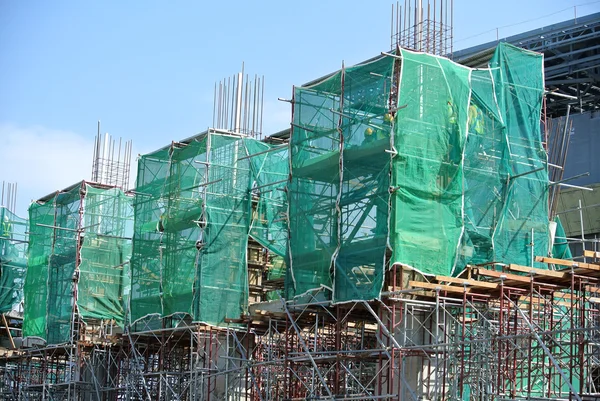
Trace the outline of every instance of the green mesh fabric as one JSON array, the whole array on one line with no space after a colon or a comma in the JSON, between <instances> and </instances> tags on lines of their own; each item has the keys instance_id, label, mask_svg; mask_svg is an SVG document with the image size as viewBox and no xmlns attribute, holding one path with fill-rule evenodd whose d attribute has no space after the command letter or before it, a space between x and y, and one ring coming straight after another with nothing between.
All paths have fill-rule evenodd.
<instances>
[{"instance_id":1,"label":"green mesh fabric","mask_svg":"<svg viewBox=\"0 0 600 401\"><path fill-rule=\"evenodd\" d=\"M322 286L332 288L331 266L333 257L338 247L338 219L336 207L339 183L340 135L338 128L340 116L332 111L339 111L341 102L342 74L337 73L327 79L313 86L304 88L295 88L293 104L293 123L290 141L290 169L291 179L288 185L289 219L288 275L286 287L288 298Z\"/></svg>"},{"instance_id":2,"label":"green mesh fabric","mask_svg":"<svg viewBox=\"0 0 600 401\"><path fill-rule=\"evenodd\" d=\"M341 107L342 117L340 127L342 138L342 147L340 187L337 206L339 210L339 251L334 261L334 289L333 298L335 302L369 299L378 297L382 287L388 236L390 170L390 152L391 115L388 114L393 65L393 59L386 57L367 64L349 68L344 71L343 96Z\"/></svg>"},{"instance_id":3,"label":"green mesh fabric","mask_svg":"<svg viewBox=\"0 0 600 401\"><path fill-rule=\"evenodd\" d=\"M173 147L171 154L169 175L165 187L166 207L163 219L163 239L164 247L162 256L164 270L162 274L163 306L163 315L168 316L177 313L192 314L193 288L195 273L195 264L198 254L197 241L201 240L201 230L197 221L202 220L203 210L203 197L207 176L206 170L207 166L207 140L204 138L181 148Z\"/></svg>"},{"instance_id":4,"label":"green mesh fabric","mask_svg":"<svg viewBox=\"0 0 600 401\"><path fill-rule=\"evenodd\" d=\"M254 189L254 195L257 200L256 207L252 217L250 235L259 243L273 253L280 256L285 256L287 245L287 226L285 217L287 212L287 197L284 189L287 183L289 172L288 146L284 145L275 146L252 140L245 140L245 144L249 155L256 155L250 158L250 166L255 184Z\"/></svg>"},{"instance_id":5,"label":"green mesh fabric","mask_svg":"<svg viewBox=\"0 0 600 401\"><path fill-rule=\"evenodd\" d=\"M492 72L488 69L471 71L471 97L467 112L469 119L465 149L463 190L465 194L464 201L464 231L459 250L457 265L461 267L469 263L475 264L488 262L494 260L494 232L500 220L507 194L509 155L506 139L506 130L501 112L496 101Z\"/></svg>"},{"instance_id":6,"label":"green mesh fabric","mask_svg":"<svg viewBox=\"0 0 600 401\"><path fill-rule=\"evenodd\" d=\"M203 233L204 246L201 251L198 270L196 276L196 287L194 307L194 320L214 325L221 325L227 323L226 319L239 319L243 313L247 313L248 297L248 285L246 257L250 219L250 193L251 175L248 154L241 138L211 134L209 138L209 150L208 155L209 169L205 200L206 226Z\"/></svg>"},{"instance_id":7,"label":"green mesh fabric","mask_svg":"<svg viewBox=\"0 0 600 401\"><path fill-rule=\"evenodd\" d=\"M543 92L542 56L509 45L499 44L489 69L471 70L438 57L402 51L402 71L399 105L407 105L397 116L395 146L399 153L394 160L394 208L395 214L392 241L394 247L393 262L409 265L427 274L458 274L467 263L504 262L528 265L532 263L531 255L546 255L548 250L548 228L546 155L541 145L540 115Z\"/></svg>"},{"instance_id":8,"label":"green mesh fabric","mask_svg":"<svg viewBox=\"0 0 600 401\"><path fill-rule=\"evenodd\" d=\"M384 57L336 73L311 86L296 88L294 92L293 128L290 142L289 231L287 293L290 298L321 287L331 290L333 302L373 299L380 295L388 242L391 251L390 262L412 267L425 274L456 275L468 264L503 262L530 265L532 255L546 255L549 250L546 155L540 143L540 115L543 92L542 55L500 43L489 69L473 70L437 56L400 50L398 58Z\"/></svg>"},{"instance_id":9,"label":"green mesh fabric","mask_svg":"<svg viewBox=\"0 0 600 401\"><path fill-rule=\"evenodd\" d=\"M47 279L48 287L47 312L47 342L52 345L69 341L73 315L74 275L77 262L78 231L81 227L80 213L82 206L81 186L79 185L68 191L57 194L53 200L55 216L54 223L55 228L51 254L49 256L48 275Z\"/></svg>"},{"instance_id":10,"label":"green mesh fabric","mask_svg":"<svg viewBox=\"0 0 600 401\"><path fill-rule=\"evenodd\" d=\"M24 304L23 337L35 337L46 338L47 305L48 291L48 274L49 260L52 253L54 238L54 231L55 212L53 202L39 203L31 203L29 210L29 241L26 278L24 285Z\"/></svg>"},{"instance_id":11,"label":"green mesh fabric","mask_svg":"<svg viewBox=\"0 0 600 401\"><path fill-rule=\"evenodd\" d=\"M162 250L163 252L162 235L160 230L161 219L166 209L167 201L163 196L170 169L170 151L166 149L150 154L141 156L138 162L138 168L134 206L134 227L133 248L131 262L131 276L130 315L131 321L135 321L142 317L152 314L162 314L161 286L163 267Z\"/></svg>"},{"instance_id":12,"label":"green mesh fabric","mask_svg":"<svg viewBox=\"0 0 600 401\"><path fill-rule=\"evenodd\" d=\"M134 213L135 223L132 260L131 318L134 322L151 315L166 316L177 314L189 314L193 320L221 326L230 324L229 319L238 319L247 311L248 287L246 255L251 213L250 191L252 186L267 185L287 177L285 170L279 171L286 154L278 151L263 153L251 158L246 156L269 149L267 145L258 143L252 139L209 132L186 144L174 143L171 147L141 157L139 161ZM280 223L274 222L272 229L256 226L255 234L259 241L272 246L274 250L285 246L285 236ZM260 205L271 220L279 213L283 203L281 195L273 194ZM253 172L261 177L261 185Z\"/></svg>"},{"instance_id":13,"label":"green mesh fabric","mask_svg":"<svg viewBox=\"0 0 600 401\"><path fill-rule=\"evenodd\" d=\"M28 265L24 291L24 321L23 332L25 337L33 336L43 338L49 345L69 342L75 304L84 323L87 319L111 319L123 325L123 297L127 283L123 273L130 256L131 216L131 200L118 189L96 188L82 182L41 202L32 203L29 210L30 226L30 244L28 254Z\"/></svg>"},{"instance_id":14,"label":"green mesh fabric","mask_svg":"<svg viewBox=\"0 0 600 401\"><path fill-rule=\"evenodd\" d=\"M495 259L525 265L531 264L532 246L534 255L547 255L549 247L548 206L548 185L547 156L542 146L540 119L544 91L543 68L543 58L541 54L535 53L506 44L500 44L491 60L490 65L494 78L496 96L506 130L509 172L510 178L501 219L494 236ZM535 264L539 267L544 268L544 264Z\"/></svg>"},{"instance_id":15,"label":"green mesh fabric","mask_svg":"<svg viewBox=\"0 0 600 401\"><path fill-rule=\"evenodd\" d=\"M26 268L26 258L28 233L28 224L27 220L19 217L4 207L0 207L0 313L5 313L17 309L23 298L23 285Z\"/></svg>"},{"instance_id":16,"label":"green mesh fabric","mask_svg":"<svg viewBox=\"0 0 600 401\"><path fill-rule=\"evenodd\" d=\"M207 176L207 141L205 137L186 145L173 144L170 148L140 157L136 192L135 212L134 253L132 264L132 286L131 313L133 321L152 314L168 316L177 313L192 314L192 309L195 272L198 255L197 242L201 240L201 230L198 223L203 216L203 201Z\"/></svg>"},{"instance_id":17,"label":"green mesh fabric","mask_svg":"<svg viewBox=\"0 0 600 401\"><path fill-rule=\"evenodd\" d=\"M291 139L291 182L289 187L290 207L290 229L291 235L289 248L290 272L288 279L288 297L324 286L333 290L333 299L337 302L376 298L381 290L387 244L389 206L390 138L392 119L388 112L394 59L385 57L354 67L345 69L316 85L295 90L294 107L294 127Z\"/></svg>"},{"instance_id":18,"label":"green mesh fabric","mask_svg":"<svg viewBox=\"0 0 600 401\"><path fill-rule=\"evenodd\" d=\"M393 160L393 207L391 240L394 247L393 262L408 265L427 273L449 275L454 269L458 247L463 231L463 150L466 140L467 116L470 90L469 86L470 70L443 58L401 50L402 61L398 105L407 106L397 112L393 145L399 154Z\"/></svg>"},{"instance_id":19,"label":"green mesh fabric","mask_svg":"<svg viewBox=\"0 0 600 401\"><path fill-rule=\"evenodd\" d=\"M79 312L84 320L89 319L114 319L117 324L122 327L124 323L125 311L130 284L129 279L129 263L131 256L131 237L133 229L133 217L132 198L117 189L101 189L86 185L83 221L84 233L80 253L81 261L79 265L78 295L77 302Z\"/></svg>"}]
</instances>

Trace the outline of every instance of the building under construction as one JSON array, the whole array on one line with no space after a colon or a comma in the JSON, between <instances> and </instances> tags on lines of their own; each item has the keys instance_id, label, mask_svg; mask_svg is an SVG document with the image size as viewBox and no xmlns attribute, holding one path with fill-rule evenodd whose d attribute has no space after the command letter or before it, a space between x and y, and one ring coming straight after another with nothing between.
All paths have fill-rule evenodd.
<instances>
[{"instance_id":1,"label":"building under construction","mask_svg":"<svg viewBox=\"0 0 600 401\"><path fill-rule=\"evenodd\" d=\"M215 89L214 128L139 157L135 188L127 189L128 169L97 140L94 180L81 182L31 203L27 221L8 213L0 235L0 305L3 317L0 393L7 400L409 400L600 399L600 254L596 241L581 239L581 253L573 255L555 208L561 187L568 185L562 174L568 147L569 111L562 117L555 101L574 97L544 86L544 54L500 42L486 57L486 66L473 68L438 55L452 51L444 17L434 18L427 11L418 24L407 19L414 41L405 42L400 18L392 22L393 50L293 89L290 129L262 138L262 85L240 74ZM432 4L452 14L445 2ZM557 107L548 116L549 102ZM112 173L105 166L119 165Z\"/></svg>"}]
</instances>

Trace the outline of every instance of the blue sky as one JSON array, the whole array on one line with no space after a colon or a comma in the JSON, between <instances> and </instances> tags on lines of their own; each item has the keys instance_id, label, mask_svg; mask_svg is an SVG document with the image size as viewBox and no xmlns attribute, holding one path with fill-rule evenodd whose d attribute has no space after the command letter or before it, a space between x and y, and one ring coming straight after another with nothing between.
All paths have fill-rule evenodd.
<instances>
[{"instance_id":1,"label":"blue sky","mask_svg":"<svg viewBox=\"0 0 600 401\"><path fill-rule=\"evenodd\" d=\"M347 66L369 58L389 48L391 1L328 1L324 0L282 1L171 1L97 1L0 1L0 177L0 181L19 182L18 213L24 216L30 201L90 176L96 121L102 120L102 131L133 141L135 154L149 152L174 140L185 138L204 130L211 124L214 83L239 71L243 60L247 73L265 75L264 131L268 134L289 127L289 104L276 101L278 97L290 98L293 84L299 85L339 68L343 59ZM496 39L496 26L501 37L573 18L576 4L578 16L600 11L600 1L536 0L475 1L454 0L455 50Z\"/></svg>"}]
</instances>

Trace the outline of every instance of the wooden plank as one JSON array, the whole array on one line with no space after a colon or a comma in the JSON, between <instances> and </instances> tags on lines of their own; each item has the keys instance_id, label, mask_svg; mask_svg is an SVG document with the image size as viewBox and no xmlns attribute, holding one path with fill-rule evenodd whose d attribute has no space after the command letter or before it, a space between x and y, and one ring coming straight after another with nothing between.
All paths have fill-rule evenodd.
<instances>
[{"instance_id":1,"label":"wooden plank","mask_svg":"<svg viewBox=\"0 0 600 401\"><path fill-rule=\"evenodd\" d=\"M526 302L532 302L535 304L537 304L549 302L549 301L544 298L540 298L539 296L519 296L519 302L523 301Z\"/></svg>"},{"instance_id":2,"label":"wooden plank","mask_svg":"<svg viewBox=\"0 0 600 401\"><path fill-rule=\"evenodd\" d=\"M533 273L537 275L554 278L563 278L568 277L567 273L558 271L541 269L532 267L513 264L509 264L509 270L527 273Z\"/></svg>"},{"instance_id":3,"label":"wooden plank","mask_svg":"<svg viewBox=\"0 0 600 401\"><path fill-rule=\"evenodd\" d=\"M12 349L16 349L16 348L12 335L10 331L10 327L9 327L8 323L4 314L2 314L2 319L4 324L7 331L8 336L12 347Z\"/></svg>"},{"instance_id":4,"label":"wooden plank","mask_svg":"<svg viewBox=\"0 0 600 401\"><path fill-rule=\"evenodd\" d=\"M517 281L519 282L528 283L532 282L530 277L521 276L513 274L489 270L480 268L478 270L478 274L490 277L499 278L503 277L507 280Z\"/></svg>"},{"instance_id":5,"label":"wooden plank","mask_svg":"<svg viewBox=\"0 0 600 401\"><path fill-rule=\"evenodd\" d=\"M584 256L593 258L600 259L600 252L592 251L585 250L584 252Z\"/></svg>"},{"instance_id":6,"label":"wooden plank","mask_svg":"<svg viewBox=\"0 0 600 401\"><path fill-rule=\"evenodd\" d=\"M545 257L541 257L537 256L535 261L546 263L564 266L570 267L583 268L593 270L600 270L600 265L592 264L581 262L552 258Z\"/></svg>"},{"instance_id":7,"label":"wooden plank","mask_svg":"<svg viewBox=\"0 0 600 401\"><path fill-rule=\"evenodd\" d=\"M396 291L401 291L405 290L409 287L408 286L403 288L397 287L395 289L391 286L388 286L388 294L385 295L388 297L393 298L397 297L401 297L402 293L401 292L395 293L393 292ZM418 291L411 291L409 295L413 296L422 296L435 297L435 292L428 291L424 290L420 290Z\"/></svg>"},{"instance_id":8,"label":"wooden plank","mask_svg":"<svg viewBox=\"0 0 600 401\"><path fill-rule=\"evenodd\" d=\"M448 282L475 287L486 288L491 289L495 289L499 286L494 283L483 282L471 279L462 279L458 278L438 275L435 279L440 282Z\"/></svg>"},{"instance_id":9,"label":"wooden plank","mask_svg":"<svg viewBox=\"0 0 600 401\"><path fill-rule=\"evenodd\" d=\"M574 296L570 294L566 293L556 292L554 294L554 299L564 300L568 300L570 306L570 301L571 299L578 300L579 298L578 296Z\"/></svg>"},{"instance_id":10,"label":"wooden plank","mask_svg":"<svg viewBox=\"0 0 600 401\"><path fill-rule=\"evenodd\" d=\"M460 293L466 292L469 293L471 289L467 288L465 289L460 287L438 284L422 282L414 281L409 281L409 286L413 287L433 290L437 290L438 288L442 291Z\"/></svg>"},{"instance_id":11,"label":"wooden plank","mask_svg":"<svg viewBox=\"0 0 600 401\"><path fill-rule=\"evenodd\" d=\"M546 301L539 299L534 298L532 303L535 311L538 312L544 310L551 301ZM517 303L518 308L524 311L528 311L530 306L530 302L528 300L529 297L522 296ZM570 303L566 303L561 301L553 301L551 306L558 306L571 307ZM495 300L490 303L490 305L497 307L501 306L499 300Z\"/></svg>"},{"instance_id":12,"label":"wooden plank","mask_svg":"<svg viewBox=\"0 0 600 401\"><path fill-rule=\"evenodd\" d=\"M559 306L570 307L572 306L570 301L561 301L554 298L552 301L548 299L542 297L534 296L533 298L530 296L519 296L519 306L522 310L524 305L523 306L522 302L527 304L531 303L537 307L543 307L547 305Z\"/></svg>"},{"instance_id":13,"label":"wooden plank","mask_svg":"<svg viewBox=\"0 0 600 401\"><path fill-rule=\"evenodd\" d=\"M600 293L600 288L594 286L586 285L585 287L585 291L595 293Z\"/></svg>"},{"instance_id":14,"label":"wooden plank","mask_svg":"<svg viewBox=\"0 0 600 401\"><path fill-rule=\"evenodd\" d=\"M521 302L530 303L537 306L541 305L545 305L551 302L545 298L541 298L537 296L532 297L530 296L520 296L519 299L519 304L521 304Z\"/></svg>"}]
</instances>

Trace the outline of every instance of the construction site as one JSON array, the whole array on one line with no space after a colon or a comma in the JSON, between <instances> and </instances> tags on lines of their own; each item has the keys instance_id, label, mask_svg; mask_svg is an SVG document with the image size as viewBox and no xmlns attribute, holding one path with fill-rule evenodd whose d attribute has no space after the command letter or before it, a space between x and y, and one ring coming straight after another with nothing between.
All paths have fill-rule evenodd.
<instances>
[{"instance_id":1,"label":"construction site","mask_svg":"<svg viewBox=\"0 0 600 401\"><path fill-rule=\"evenodd\" d=\"M577 184L566 167L574 114L600 113L600 12L538 31L455 53L453 45L451 0L416 1L392 6L390 49L374 49L373 58L293 88L290 99L290 126L277 133L263 133L264 78L240 73L215 85L212 127L186 139L167 138L164 147L138 157L135 181L130 184L131 144L97 132L91 176L30 203L28 216L18 217L15 212L16 185L3 186L0 229L0 398L8 400L255 400L600 400L600 239L583 225L596 205L581 203L594 186Z\"/></svg>"}]
</instances>

